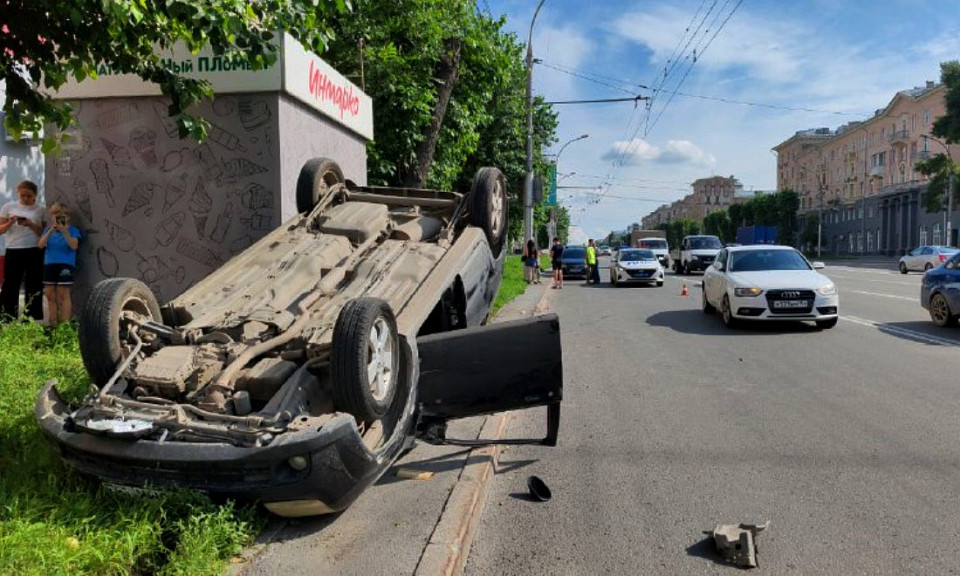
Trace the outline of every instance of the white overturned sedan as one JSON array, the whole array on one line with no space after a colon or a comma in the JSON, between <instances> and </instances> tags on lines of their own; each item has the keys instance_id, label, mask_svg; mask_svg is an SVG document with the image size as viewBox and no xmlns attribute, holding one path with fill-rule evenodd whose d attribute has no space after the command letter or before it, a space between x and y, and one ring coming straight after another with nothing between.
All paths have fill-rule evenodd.
<instances>
[{"instance_id":1,"label":"white overturned sedan","mask_svg":"<svg viewBox=\"0 0 960 576\"><path fill-rule=\"evenodd\" d=\"M655 253L648 249L635 249L625 248L613 253L610 263L610 282L615 286L632 283L653 284L663 287L664 277L664 271Z\"/></svg>"},{"instance_id":2,"label":"white overturned sedan","mask_svg":"<svg viewBox=\"0 0 960 576\"><path fill-rule=\"evenodd\" d=\"M730 247L720 251L715 261L704 273L702 299L703 312L710 313L719 310L724 324L731 328L742 320L814 321L819 329L833 328L838 320L839 299L836 286L830 279L817 271L825 266L819 262L812 264L797 250L788 246L755 245Z\"/></svg>"}]
</instances>

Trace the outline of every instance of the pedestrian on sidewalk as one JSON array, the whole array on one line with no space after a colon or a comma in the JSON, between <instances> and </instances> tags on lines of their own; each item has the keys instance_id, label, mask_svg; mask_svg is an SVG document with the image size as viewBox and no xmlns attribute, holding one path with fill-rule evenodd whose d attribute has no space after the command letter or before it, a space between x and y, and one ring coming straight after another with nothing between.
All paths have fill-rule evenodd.
<instances>
[{"instance_id":1,"label":"pedestrian on sidewalk","mask_svg":"<svg viewBox=\"0 0 960 576\"><path fill-rule=\"evenodd\" d=\"M534 239L530 238L525 245L523 253L524 277L528 284L539 283L538 272L538 265L539 253Z\"/></svg>"},{"instance_id":2,"label":"pedestrian on sidewalk","mask_svg":"<svg viewBox=\"0 0 960 576\"><path fill-rule=\"evenodd\" d=\"M552 288L557 289L562 289L563 284L562 260L564 248L558 237L553 237L553 244L550 250L553 279L553 283Z\"/></svg>"},{"instance_id":3,"label":"pedestrian on sidewalk","mask_svg":"<svg viewBox=\"0 0 960 576\"><path fill-rule=\"evenodd\" d=\"M40 323L43 319L42 281L43 267L43 250L37 246L45 224L45 215L43 207L37 204L38 188L34 182L25 179L17 184L17 201L8 203L0 207L0 234L4 235L6 248L4 263L4 278L0 298L0 317L7 322L20 316L19 304L20 288L24 284L26 315Z\"/></svg>"}]
</instances>

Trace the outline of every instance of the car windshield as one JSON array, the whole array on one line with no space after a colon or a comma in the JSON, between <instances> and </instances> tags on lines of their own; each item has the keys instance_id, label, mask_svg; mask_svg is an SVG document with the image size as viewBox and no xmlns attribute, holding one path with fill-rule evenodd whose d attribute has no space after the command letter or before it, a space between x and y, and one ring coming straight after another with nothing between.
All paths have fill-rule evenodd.
<instances>
[{"instance_id":1,"label":"car windshield","mask_svg":"<svg viewBox=\"0 0 960 576\"><path fill-rule=\"evenodd\" d=\"M623 261L630 261L653 260L656 258L654 253L649 250L621 250L618 260Z\"/></svg>"},{"instance_id":2,"label":"car windshield","mask_svg":"<svg viewBox=\"0 0 960 576\"><path fill-rule=\"evenodd\" d=\"M663 239L646 239L639 241L639 247L646 249L667 249L668 247L667 241Z\"/></svg>"},{"instance_id":3,"label":"car windshield","mask_svg":"<svg viewBox=\"0 0 960 576\"><path fill-rule=\"evenodd\" d=\"M718 238L712 237L696 237L689 239L689 243L690 249L696 250L699 249L718 249L723 248Z\"/></svg>"},{"instance_id":4,"label":"car windshield","mask_svg":"<svg viewBox=\"0 0 960 576\"><path fill-rule=\"evenodd\" d=\"M575 247L567 247L564 249L563 256L566 259L583 259L585 254L585 248L577 246Z\"/></svg>"},{"instance_id":5,"label":"car windshield","mask_svg":"<svg viewBox=\"0 0 960 576\"><path fill-rule=\"evenodd\" d=\"M760 249L746 251L730 252L730 263L728 268L729 272L743 272L785 270L811 270L810 265L800 253L794 250L779 250Z\"/></svg>"}]
</instances>

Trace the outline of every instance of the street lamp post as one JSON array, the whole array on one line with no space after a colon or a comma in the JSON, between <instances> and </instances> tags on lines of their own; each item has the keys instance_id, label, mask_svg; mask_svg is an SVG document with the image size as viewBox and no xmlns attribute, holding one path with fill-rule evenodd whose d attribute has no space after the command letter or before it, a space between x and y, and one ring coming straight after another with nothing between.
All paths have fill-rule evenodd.
<instances>
[{"instance_id":1,"label":"street lamp post","mask_svg":"<svg viewBox=\"0 0 960 576\"><path fill-rule=\"evenodd\" d=\"M950 162L950 171L948 177L948 197L944 215L945 229L946 238L945 245L952 246L952 227L951 216L953 200L954 181L953 160L950 148L942 141L925 133L922 138L932 140L943 147Z\"/></svg>"},{"instance_id":2,"label":"street lamp post","mask_svg":"<svg viewBox=\"0 0 960 576\"><path fill-rule=\"evenodd\" d=\"M526 173L524 183L523 216L523 243L533 237L533 95L532 86L533 68L532 31L538 14L545 0L540 0L531 21L528 36L526 59L527 77L526 93L527 103L527 130L526 153Z\"/></svg>"},{"instance_id":3,"label":"street lamp post","mask_svg":"<svg viewBox=\"0 0 960 576\"><path fill-rule=\"evenodd\" d=\"M557 216L557 212L556 207L552 207L550 214L550 217L548 225L547 242L552 242L552 239L556 236ZM584 134L580 136L569 140L561 146L555 157L555 167L559 167L559 160L561 155L565 148L574 142L588 138L589 134Z\"/></svg>"}]
</instances>

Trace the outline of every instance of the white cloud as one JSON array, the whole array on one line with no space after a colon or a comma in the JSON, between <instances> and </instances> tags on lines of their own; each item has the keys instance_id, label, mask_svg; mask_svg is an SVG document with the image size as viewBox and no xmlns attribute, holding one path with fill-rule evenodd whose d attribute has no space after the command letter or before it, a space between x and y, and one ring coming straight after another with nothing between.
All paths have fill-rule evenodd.
<instances>
[{"instance_id":1,"label":"white cloud","mask_svg":"<svg viewBox=\"0 0 960 576\"><path fill-rule=\"evenodd\" d=\"M635 166L646 163L669 164L691 164L710 167L717 161L713 156L703 151L691 142L684 140L670 140L663 149L651 144L640 138L636 138L630 141L616 141L607 152L602 155L602 159L625 166Z\"/></svg>"}]
</instances>

